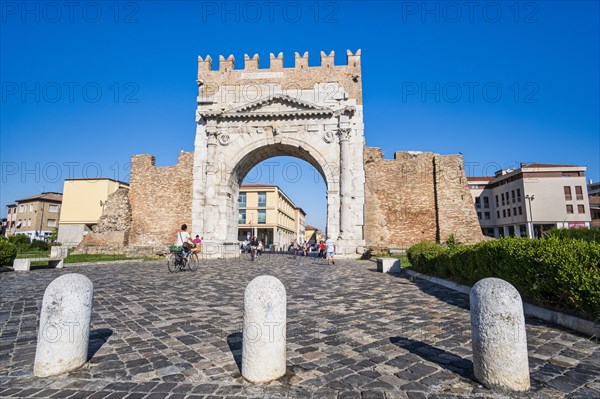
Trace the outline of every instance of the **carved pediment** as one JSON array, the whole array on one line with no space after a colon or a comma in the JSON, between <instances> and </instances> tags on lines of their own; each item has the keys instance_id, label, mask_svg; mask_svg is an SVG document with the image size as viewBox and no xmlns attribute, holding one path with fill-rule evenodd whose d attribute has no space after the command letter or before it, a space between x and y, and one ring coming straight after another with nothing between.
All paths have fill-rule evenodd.
<instances>
[{"instance_id":1,"label":"carved pediment","mask_svg":"<svg viewBox=\"0 0 600 399\"><path fill-rule=\"evenodd\" d=\"M220 112L208 112L203 115L210 117L217 117L229 119L232 118L247 118L266 117L274 119L285 117L310 116L331 116L335 112L329 108L325 107L306 101L283 95L277 95L248 103L244 105Z\"/></svg>"}]
</instances>

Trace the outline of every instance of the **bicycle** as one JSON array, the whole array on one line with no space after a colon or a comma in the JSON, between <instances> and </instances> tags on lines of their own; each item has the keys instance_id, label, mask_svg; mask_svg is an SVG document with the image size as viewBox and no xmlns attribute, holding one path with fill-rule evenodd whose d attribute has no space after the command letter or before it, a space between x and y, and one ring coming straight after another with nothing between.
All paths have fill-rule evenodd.
<instances>
[{"instance_id":1,"label":"bicycle","mask_svg":"<svg viewBox=\"0 0 600 399\"><path fill-rule=\"evenodd\" d=\"M186 266L190 271L197 271L199 264L199 259L198 255L196 251L188 251L187 255L182 255L183 249L175 249L171 248L170 253L167 257L167 265L169 272L176 272L186 270ZM180 254L180 259L178 254Z\"/></svg>"}]
</instances>

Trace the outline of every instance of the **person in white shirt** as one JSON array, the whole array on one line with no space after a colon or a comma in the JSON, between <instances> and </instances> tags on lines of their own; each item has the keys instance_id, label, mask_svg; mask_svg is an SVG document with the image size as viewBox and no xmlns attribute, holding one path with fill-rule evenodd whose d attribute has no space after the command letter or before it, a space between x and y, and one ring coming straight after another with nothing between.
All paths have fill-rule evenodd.
<instances>
[{"instance_id":1,"label":"person in white shirt","mask_svg":"<svg viewBox=\"0 0 600 399\"><path fill-rule=\"evenodd\" d=\"M187 231L187 226L188 225L184 224L181 227L181 231L177 234L177 238L176 245L183 248L184 252L186 252L187 255L187 253L193 244L193 242L190 235ZM184 247L184 243L185 243L189 244L187 249L185 245Z\"/></svg>"},{"instance_id":2,"label":"person in white shirt","mask_svg":"<svg viewBox=\"0 0 600 399\"><path fill-rule=\"evenodd\" d=\"M325 242L326 254L327 260L327 264L329 265L331 259L332 264L335 265L334 257L336 250L337 252L337 247L335 241L330 237L332 236L327 236L327 240Z\"/></svg>"}]
</instances>

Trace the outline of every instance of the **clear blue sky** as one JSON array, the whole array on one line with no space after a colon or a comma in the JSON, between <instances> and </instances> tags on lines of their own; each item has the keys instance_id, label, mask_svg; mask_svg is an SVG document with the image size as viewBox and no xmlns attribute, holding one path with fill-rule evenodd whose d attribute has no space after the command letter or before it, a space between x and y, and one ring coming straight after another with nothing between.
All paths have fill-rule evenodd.
<instances>
[{"instance_id":1,"label":"clear blue sky","mask_svg":"<svg viewBox=\"0 0 600 399\"><path fill-rule=\"evenodd\" d=\"M104 176L128 181L128 164L133 153L154 153L160 166L174 164L180 150L192 151L195 129L197 55L233 54L242 69L244 53L259 53L262 67L268 67L269 52L284 52L286 66L292 67L294 51L310 53L310 65L319 64L319 51L336 51L336 63L344 64L346 49L362 49L366 145L381 147L388 158L397 150L421 150L449 154L463 152L468 175L489 174L520 162L562 163L588 165L587 178L600 181L599 74L599 9L597 1L477 2L471 7L462 2L256 2L186 1L80 2L72 8L61 2L1 2L0 77L2 84L0 127L0 155L2 167L0 205L5 216L7 203L42 191L62 191L63 178ZM308 213L307 222L324 228L326 211L324 183L314 181L313 173L303 161L285 158L272 180L265 174L251 181L277 183ZM303 165L301 180L284 176L294 170L282 168L291 161Z\"/></svg>"}]
</instances>

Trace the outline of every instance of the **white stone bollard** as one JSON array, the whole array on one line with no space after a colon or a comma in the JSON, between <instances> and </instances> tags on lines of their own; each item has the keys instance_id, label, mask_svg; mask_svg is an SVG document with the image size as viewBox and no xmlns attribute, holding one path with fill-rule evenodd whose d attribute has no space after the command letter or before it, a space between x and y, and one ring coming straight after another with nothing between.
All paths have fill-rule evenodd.
<instances>
[{"instance_id":1,"label":"white stone bollard","mask_svg":"<svg viewBox=\"0 0 600 399\"><path fill-rule=\"evenodd\" d=\"M242 357L242 376L247 380L253 383L262 383L275 380L286 374L286 290L282 283L275 277L264 275L252 280L245 289L244 298L244 319Z\"/></svg>"},{"instance_id":2,"label":"white stone bollard","mask_svg":"<svg viewBox=\"0 0 600 399\"><path fill-rule=\"evenodd\" d=\"M470 300L473 358L474 375L476 379L488 388L509 391L527 391L530 387L526 333L522 301L518 291L510 284L503 280L495 278L486 278L477 282L470 291Z\"/></svg>"},{"instance_id":3,"label":"white stone bollard","mask_svg":"<svg viewBox=\"0 0 600 399\"><path fill-rule=\"evenodd\" d=\"M377 271L384 273L401 273L401 264L399 259L393 258L377 258Z\"/></svg>"},{"instance_id":4,"label":"white stone bollard","mask_svg":"<svg viewBox=\"0 0 600 399\"><path fill-rule=\"evenodd\" d=\"M42 304L34 367L34 374L39 377L44 377L61 374L75 369L83 365L87 360L89 333L93 296L93 284L86 276L79 274L66 274L57 278L49 284L45 291Z\"/></svg>"}]
</instances>

